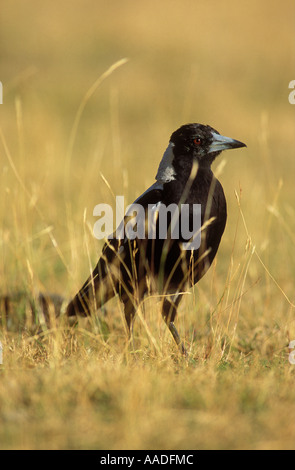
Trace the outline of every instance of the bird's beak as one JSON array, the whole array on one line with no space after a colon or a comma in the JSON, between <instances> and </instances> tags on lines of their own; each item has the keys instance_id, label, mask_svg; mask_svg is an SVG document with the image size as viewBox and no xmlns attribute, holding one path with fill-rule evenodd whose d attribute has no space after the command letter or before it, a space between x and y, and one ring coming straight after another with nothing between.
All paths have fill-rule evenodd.
<instances>
[{"instance_id":1,"label":"bird's beak","mask_svg":"<svg viewBox=\"0 0 295 470\"><path fill-rule=\"evenodd\" d=\"M214 132L212 132L213 139L211 144L209 148L209 152L207 153L216 152L220 152L227 149L231 149L243 147L247 147L245 146L247 145L237 140L227 137L221 135Z\"/></svg>"}]
</instances>

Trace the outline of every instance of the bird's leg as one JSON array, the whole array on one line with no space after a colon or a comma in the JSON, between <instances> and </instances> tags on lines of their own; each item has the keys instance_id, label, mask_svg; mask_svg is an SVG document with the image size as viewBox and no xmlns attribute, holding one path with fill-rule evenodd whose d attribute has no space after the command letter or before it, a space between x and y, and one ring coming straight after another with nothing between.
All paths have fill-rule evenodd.
<instances>
[{"instance_id":1,"label":"bird's leg","mask_svg":"<svg viewBox=\"0 0 295 470\"><path fill-rule=\"evenodd\" d=\"M178 295L176 296L171 296L171 298L168 297L164 299L162 309L162 314L163 318L169 329L181 353L186 356L187 352L181 340L178 332L174 323L174 320L177 312L177 308L182 296Z\"/></svg>"},{"instance_id":2,"label":"bird's leg","mask_svg":"<svg viewBox=\"0 0 295 470\"><path fill-rule=\"evenodd\" d=\"M128 337L132 344L134 350L133 337L133 327L134 319L136 311L134 304L130 298L125 298L127 299L122 299L124 303L124 311L127 328Z\"/></svg>"}]
</instances>

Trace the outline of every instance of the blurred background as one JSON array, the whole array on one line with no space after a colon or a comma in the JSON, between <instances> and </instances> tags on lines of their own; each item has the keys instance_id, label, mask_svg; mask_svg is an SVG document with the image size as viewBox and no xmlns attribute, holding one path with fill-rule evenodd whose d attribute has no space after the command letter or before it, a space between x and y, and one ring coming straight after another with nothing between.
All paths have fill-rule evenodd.
<instances>
[{"instance_id":1,"label":"blurred background","mask_svg":"<svg viewBox=\"0 0 295 470\"><path fill-rule=\"evenodd\" d=\"M282 4L272 0L239 2L154 0L148 2L87 0L53 2L29 0L25 2L16 0L1 3L0 79L3 85L3 103L0 107L1 131L1 192L0 215L1 247L0 272L2 294L20 289L43 289L70 297L89 273L89 262L95 263L102 244L91 236L95 219L92 214L95 205L102 202L114 204L114 195L124 195L128 204L153 183L158 165L172 132L183 123L198 122L211 125L221 133L245 142L249 148L223 154L214 165L224 164L218 173L228 200L229 219L218 257L217 270L224 282L230 262L238 268L250 238L269 272L254 255L247 271L246 286L250 289L246 299L245 312L251 304L257 315L264 311L266 299L273 309L268 313L274 322L288 311L290 304L285 298L294 299L295 252L294 233L295 107L288 102L288 83L295 78L294 2L287 0ZM100 83L96 82L111 66L124 58L129 59ZM248 233L244 226L235 192L239 195Z\"/></svg>"}]
</instances>

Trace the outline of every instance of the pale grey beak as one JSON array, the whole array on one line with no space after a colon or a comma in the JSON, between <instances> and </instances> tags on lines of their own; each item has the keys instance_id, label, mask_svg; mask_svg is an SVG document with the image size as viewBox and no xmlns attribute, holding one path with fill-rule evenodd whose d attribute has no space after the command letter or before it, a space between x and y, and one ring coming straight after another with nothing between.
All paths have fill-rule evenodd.
<instances>
[{"instance_id":1,"label":"pale grey beak","mask_svg":"<svg viewBox=\"0 0 295 470\"><path fill-rule=\"evenodd\" d=\"M213 140L209 148L209 153L215 152L219 152L227 149L231 149L243 147L247 147L245 146L247 145L237 140L227 137L221 135L216 133L212 132Z\"/></svg>"}]
</instances>

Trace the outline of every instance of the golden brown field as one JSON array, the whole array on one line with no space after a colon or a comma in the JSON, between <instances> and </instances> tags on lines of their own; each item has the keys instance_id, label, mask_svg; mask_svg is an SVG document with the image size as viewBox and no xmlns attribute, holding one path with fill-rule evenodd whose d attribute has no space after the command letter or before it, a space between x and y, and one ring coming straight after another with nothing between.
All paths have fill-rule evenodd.
<instances>
[{"instance_id":1,"label":"golden brown field","mask_svg":"<svg viewBox=\"0 0 295 470\"><path fill-rule=\"evenodd\" d=\"M1 321L0 338L3 349L3 363L0 367L0 449L295 449L295 366L289 362L289 342L295 339L295 220L294 197L295 154L295 106L288 103L289 82L294 79L294 1L285 0L284 4L271 0L226 1L152 0L148 2L88 0L49 2L15 0L1 3L0 81L3 85L3 102L0 106L1 199L0 204L0 294L12 296L19 292L24 295L15 301L12 317ZM50 329L43 324L35 329L26 298L34 302L39 291L52 292L69 299L83 283L99 255L102 244L92 236L94 206L101 202L114 204L114 195L123 195L129 204L154 182L157 167L173 130L188 121L209 124L222 133L247 143L248 148L222 154L213 167L223 185L228 203L228 221L215 264L180 306L177 325L188 350L188 358L181 358L160 315L157 299L147 298L135 322L133 348L127 341L120 303L116 299L106 306L106 314L69 328L62 320Z\"/></svg>"}]
</instances>

